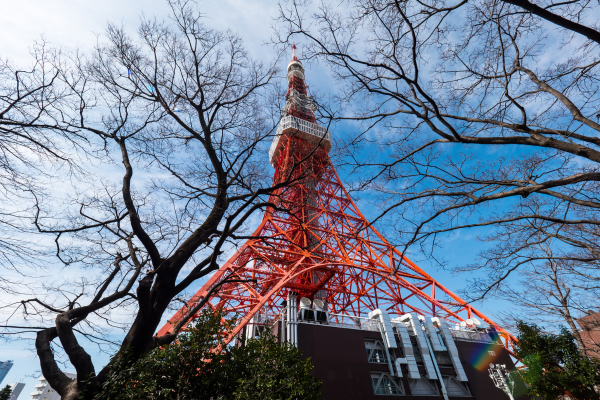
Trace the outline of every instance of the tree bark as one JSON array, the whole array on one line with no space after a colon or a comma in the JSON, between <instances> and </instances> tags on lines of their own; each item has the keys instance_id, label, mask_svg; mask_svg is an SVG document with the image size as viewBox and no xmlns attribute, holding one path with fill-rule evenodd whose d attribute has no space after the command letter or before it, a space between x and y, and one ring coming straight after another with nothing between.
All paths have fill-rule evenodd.
<instances>
[{"instance_id":1,"label":"tree bark","mask_svg":"<svg viewBox=\"0 0 600 400\"><path fill-rule=\"evenodd\" d=\"M578 33L599 44L600 44L600 32L581 24L569 20L563 17L553 13L541 7L526 0L502 0L503 2L515 5L530 12L535 15L570 31Z\"/></svg>"}]
</instances>

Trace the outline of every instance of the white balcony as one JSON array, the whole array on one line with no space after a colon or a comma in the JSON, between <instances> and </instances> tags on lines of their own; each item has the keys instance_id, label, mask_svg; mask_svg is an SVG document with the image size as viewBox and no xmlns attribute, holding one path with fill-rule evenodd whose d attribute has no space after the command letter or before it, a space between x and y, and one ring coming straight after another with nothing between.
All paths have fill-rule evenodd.
<instances>
[{"instance_id":1,"label":"white balcony","mask_svg":"<svg viewBox=\"0 0 600 400\"><path fill-rule=\"evenodd\" d=\"M299 137L314 145L318 145L329 151L331 147L331 135L328 129L315 124L293 116L287 116L281 119L269 152L269 158L271 165L275 167L278 156L282 149L285 142L280 140L281 137L285 135L290 135Z\"/></svg>"}]
</instances>

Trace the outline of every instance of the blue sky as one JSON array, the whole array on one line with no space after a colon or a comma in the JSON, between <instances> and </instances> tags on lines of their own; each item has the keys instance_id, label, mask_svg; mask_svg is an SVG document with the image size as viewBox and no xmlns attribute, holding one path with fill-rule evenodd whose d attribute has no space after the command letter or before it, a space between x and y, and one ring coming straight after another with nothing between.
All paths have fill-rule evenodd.
<instances>
[{"instance_id":1,"label":"blue sky","mask_svg":"<svg viewBox=\"0 0 600 400\"><path fill-rule=\"evenodd\" d=\"M168 7L163 0L131 0L127 1L107 0L101 2L56 0L23 0L16 2L5 2L0 18L0 56L13 59L18 64L29 63L28 48L43 35L48 42L71 50L79 47L85 51L95 44L97 35L101 35L107 22L121 22L130 29L134 30L141 14L159 16L168 14ZM277 14L277 2L253 0L223 0L216 4L208 2L201 4L207 16L207 23L219 29L231 28L243 36L248 50L257 58L271 59L275 53L271 46L265 44L272 34L273 19ZM2 384L20 381L27 383L20 399L28 398L39 375L39 367L32 341L14 341L0 344L0 360L14 359L15 365ZM464 231L449 236L446 240L445 256L450 265L472 262L481 246L476 240L477 231ZM455 277L451 273L437 269L429 262L421 257L415 257L418 264L451 290L456 291L465 287L465 278L461 276ZM326 91L333 89L334 83L328 79L328 72L319 66L307 65L307 80L309 85ZM94 354L95 349L89 345L88 349L93 355L95 364L98 370L108 361L108 354ZM476 306L482 311L492 314L506 305L488 303ZM367 202L359 201L359 205L367 217L375 216L372 208ZM334 136L344 133L333 131ZM268 165L266 153L264 165Z\"/></svg>"},{"instance_id":2,"label":"blue sky","mask_svg":"<svg viewBox=\"0 0 600 400\"><path fill-rule=\"evenodd\" d=\"M69 50L80 48L84 50L90 49L104 30L107 22L123 23L126 27L134 30L137 26L141 14L148 16L165 16L169 13L167 2L160 0L108 0L97 2L78 0L22 0L4 2L0 16L0 57L12 59L15 63L22 65L30 62L29 49L35 40L39 40L43 36L46 41ZM244 36L249 51L257 58L272 59L274 52L271 46L265 45L272 32L269 28L274 24L272 18L277 15L277 1L241 0L222 0L218 2L206 2L201 5L207 17L207 23L219 29L231 28ZM3 385L17 381L27 383L19 399L27 399L41 373L32 340L20 341L0 342L0 360L14 359L14 366L2 383ZM95 366L100 369L108 360L108 356L102 353L94 354L95 349L89 346L88 350L93 354Z\"/></svg>"}]
</instances>

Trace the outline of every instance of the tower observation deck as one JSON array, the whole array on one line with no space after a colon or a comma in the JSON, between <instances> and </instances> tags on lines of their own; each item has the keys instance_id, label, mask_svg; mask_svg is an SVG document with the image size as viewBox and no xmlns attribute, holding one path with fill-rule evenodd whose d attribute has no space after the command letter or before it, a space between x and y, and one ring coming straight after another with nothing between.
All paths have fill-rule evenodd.
<instances>
[{"instance_id":1,"label":"tower observation deck","mask_svg":"<svg viewBox=\"0 0 600 400\"><path fill-rule=\"evenodd\" d=\"M277 168L278 157L287 144L289 139L294 137L307 144L312 145L313 149L321 147L328 152L331 148L331 135L328 129L317 125L314 113L316 109L312 97L308 95L305 81L304 68L302 64L298 59L296 53L296 47L294 44L293 49L293 57L287 67L287 74L288 90L286 96L286 104L282 111L282 116L274 139L269 152L269 159L272 166Z\"/></svg>"},{"instance_id":2,"label":"tower observation deck","mask_svg":"<svg viewBox=\"0 0 600 400\"><path fill-rule=\"evenodd\" d=\"M368 222L346 191L329 158L332 142L329 130L317 124L314 103L305 83L305 71L294 46L292 59L287 66L288 89L281 119L269 152L269 163L275 168L274 183L291 182L271 195L270 202L277 206L267 209L259 226L248 241L222 266L157 334L161 336L169 332L174 323L186 317L188 311L207 296L208 300L204 307L219 308L226 314L237 314L242 316L231 335L231 340L242 335L253 336L261 329L268 327L278 330L279 338L303 348L302 338L298 330L304 321L324 326L377 332L387 350L404 346L404 366L389 364L391 380L406 373L414 380L435 378L434 364L418 366L409 344L418 339L424 362L428 343L432 351L446 351L455 371L453 377L448 378L448 385L455 381L460 385L467 381L457 350L451 339L466 340L471 337L485 337L510 353L516 339L481 312L452 292L405 256L392 245ZM438 386L445 387L438 367ZM426 375L417 373L420 367ZM219 290L210 290L219 284Z\"/></svg>"}]
</instances>

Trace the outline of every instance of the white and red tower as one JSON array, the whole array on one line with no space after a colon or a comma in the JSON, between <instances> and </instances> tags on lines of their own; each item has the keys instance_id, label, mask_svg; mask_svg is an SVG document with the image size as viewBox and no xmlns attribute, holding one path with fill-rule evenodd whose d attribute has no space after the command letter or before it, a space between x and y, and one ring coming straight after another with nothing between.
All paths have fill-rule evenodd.
<instances>
[{"instance_id":1,"label":"white and red tower","mask_svg":"<svg viewBox=\"0 0 600 400\"><path fill-rule=\"evenodd\" d=\"M172 323L184 317L188 310L209 294L211 288L225 279L238 281L224 284L210 298L205 307L222 308L225 313L237 313L243 315L233 335L248 327L271 323L279 319L293 319L303 305L297 300L304 298L328 313L331 323L343 323L344 318L365 317L374 309L384 310L389 314L403 315L410 313L442 319L451 324L474 326L482 322L494 328L510 351L515 338L412 262L385 239L364 217L345 189L330 160L331 136L329 130L316 124L314 103L307 90L303 65L298 59L293 45L293 57L287 68L288 90L281 120L269 153L270 164L275 168L274 183L292 182L271 195L271 202L277 206L266 211L259 226L252 236L202 287L176 315L157 333L162 336L171 329ZM285 339L294 341L293 332L288 331Z\"/></svg>"}]
</instances>

